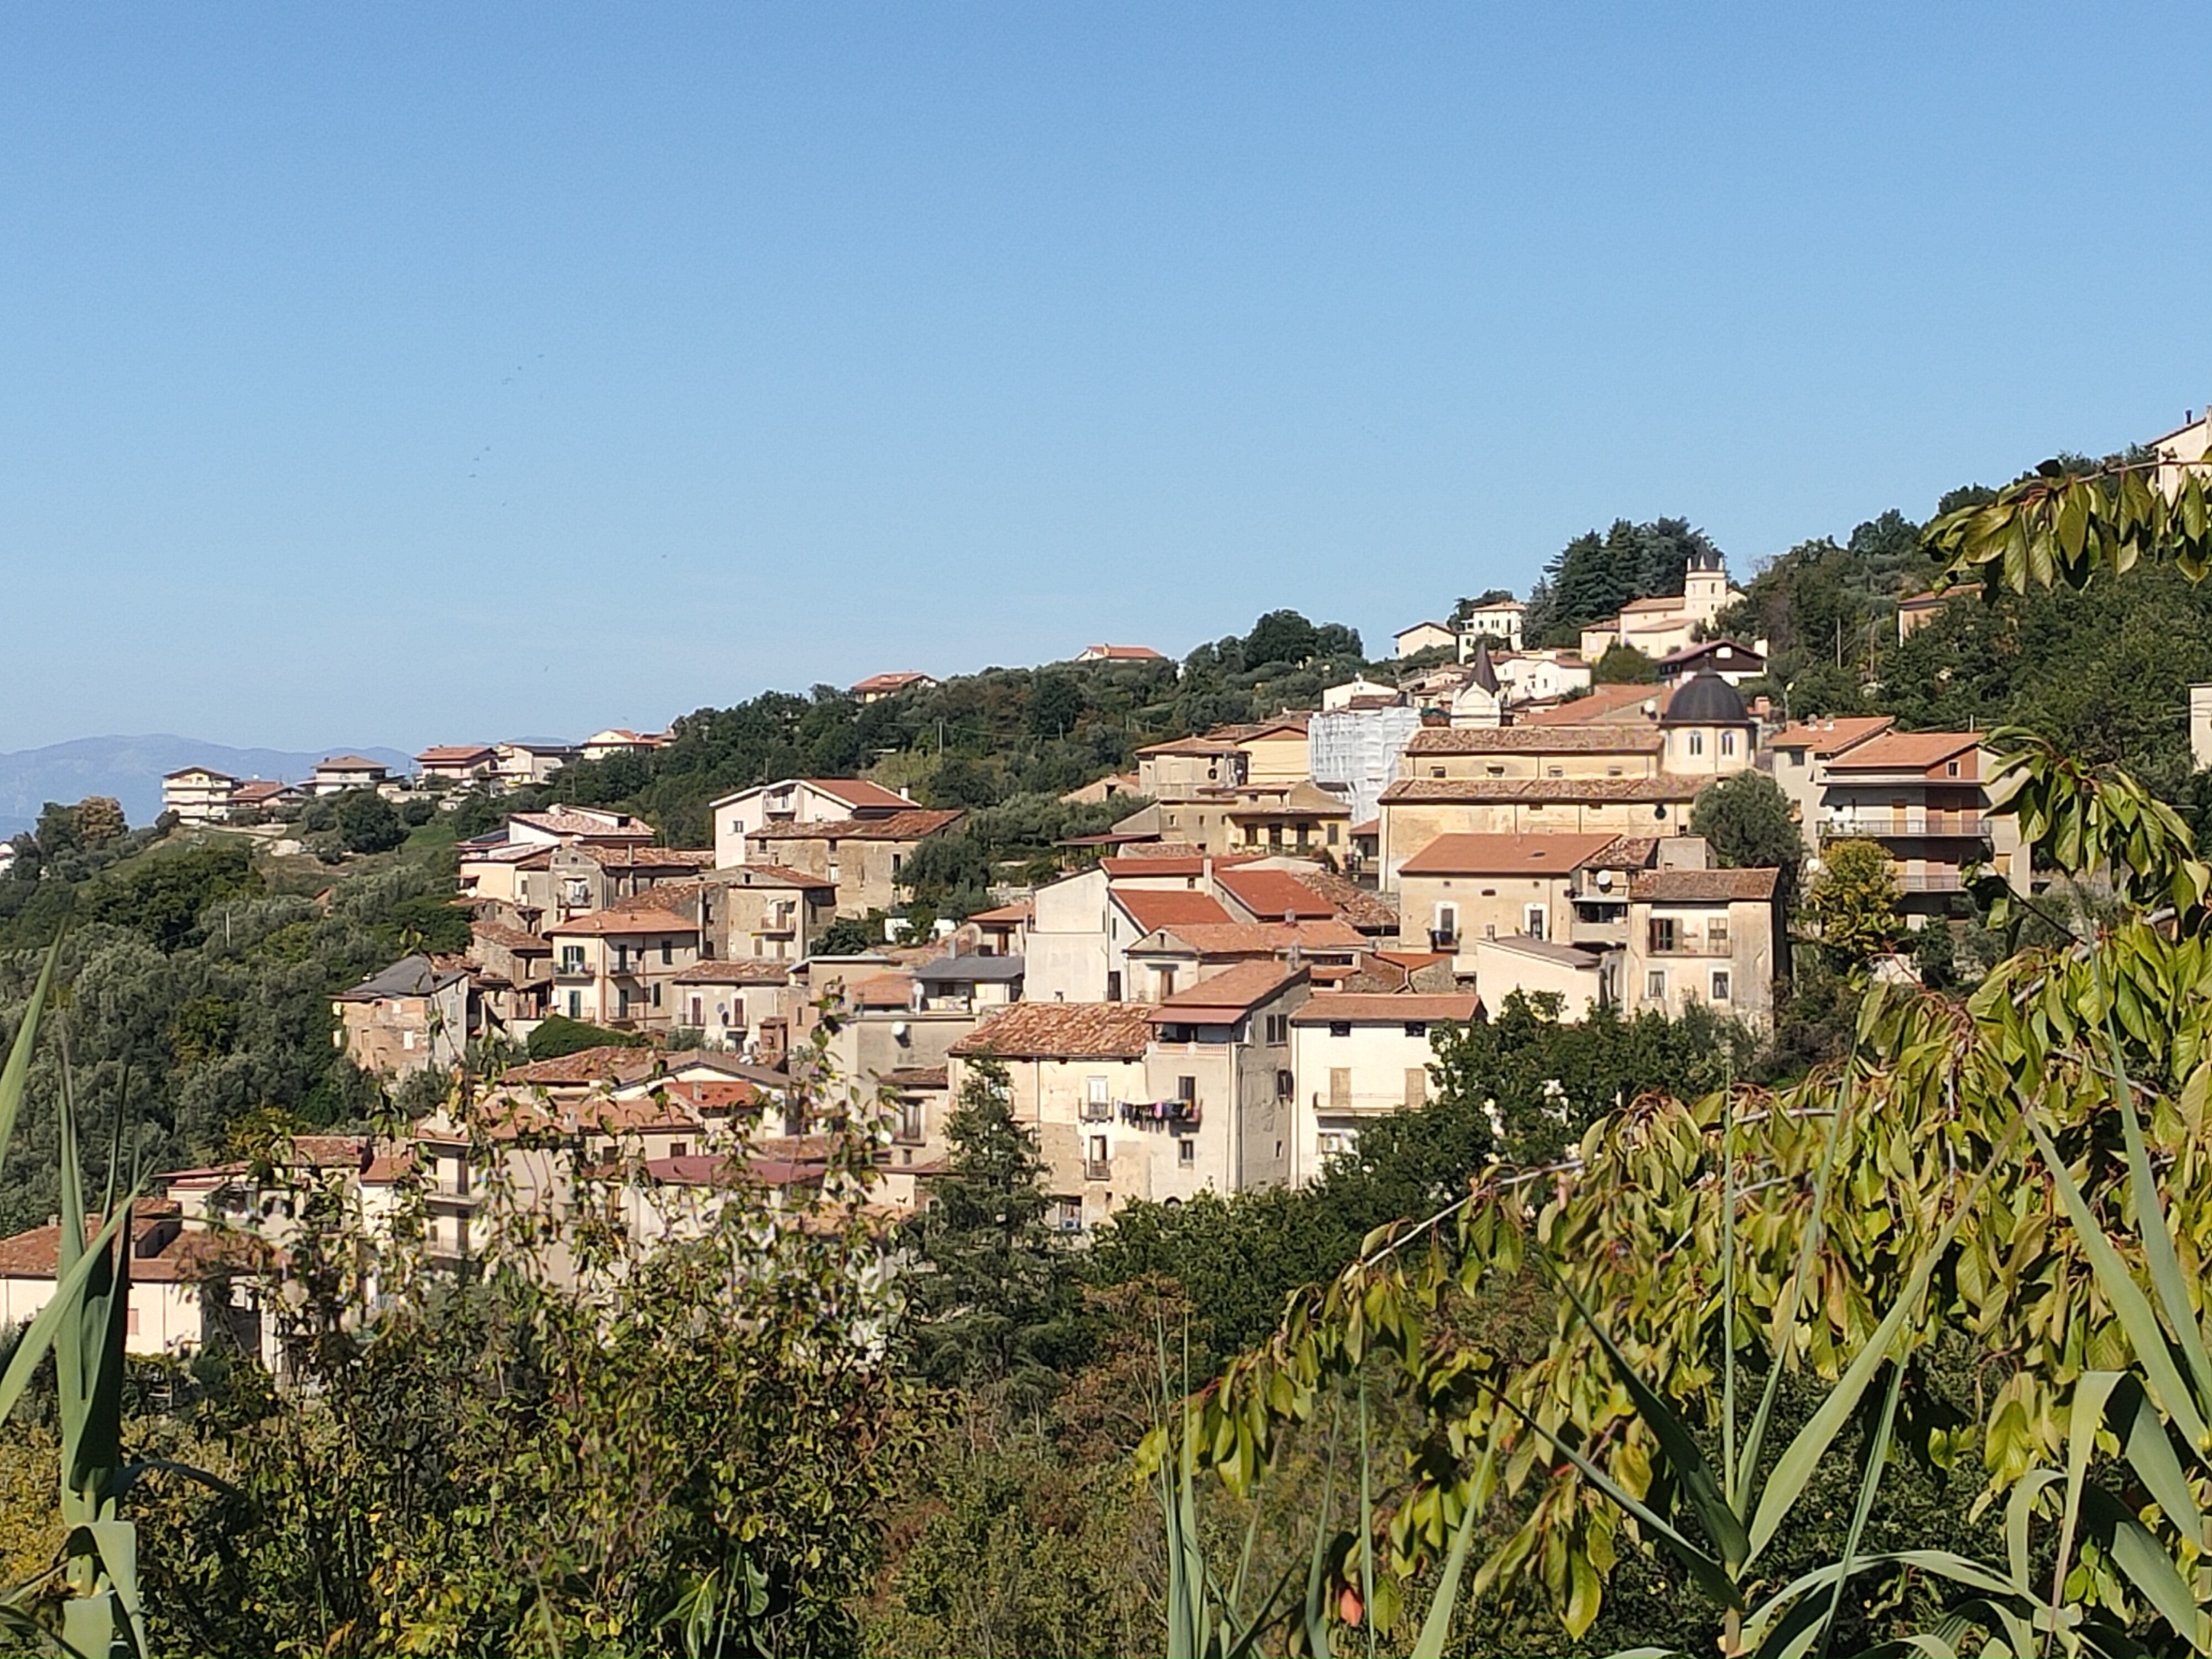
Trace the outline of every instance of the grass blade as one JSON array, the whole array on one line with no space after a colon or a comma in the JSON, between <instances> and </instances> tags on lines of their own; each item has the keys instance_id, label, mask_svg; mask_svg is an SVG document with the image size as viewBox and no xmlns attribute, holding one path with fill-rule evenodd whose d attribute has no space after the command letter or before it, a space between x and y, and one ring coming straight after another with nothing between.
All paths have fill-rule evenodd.
<instances>
[{"instance_id":1,"label":"grass blade","mask_svg":"<svg viewBox=\"0 0 2212 1659\"><path fill-rule=\"evenodd\" d=\"M1731 1508L1739 1515L1748 1513L1753 1485L1790 1352L1791 1338L1822 1231L1826 1195L1840 1138L1855 1100L1854 1073L1847 1060L1842 1098L1836 1114L1829 1121L1816 1174L1811 1206L1785 1296L1776 1312L1767 1377L1745 1443L1741 1461L1732 1474Z\"/></svg>"},{"instance_id":2,"label":"grass blade","mask_svg":"<svg viewBox=\"0 0 2212 1659\"><path fill-rule=\"evenodd\" d=\"M1330 1522L1333 1516L1334 1480L1336 1471L1339 1423L1334 1413L1324 1483L1309 1565L1304 1613L1308 1652L1311 1659L1331 1659L1327 1605L1327 1558Z\"/></svg>"},{"instance_id":3,"label":"grass blade","mask_svg":"<svg viewBox=\"0 0 2212 1659\"><path fill-rule=\"evenodd\" d=\"M1866 1466L1856 1503L1820 1630L1818 1649L1822 1659L1829 1653L1844 1585L1850 1578L1880 1483L1885 1473L1900 1389L1905 1368L1901 1360L1894 1364L1872 1443L1866 1454Z\"/></svg>"},{"instance_id":4,"label":"grass blade","mask_svg":"<svg viewBox=\"0 0 2212 1659\"><path fill-rule=\"evenodd\" d=\"M2183 1468L2165 1422L2136 1377L2124 1375L2106 1408L2107 1422L2120 1438L2128 1462L2160 1509L2185 1536L2204 1536L2202 1510Z\"/></svg>"},{"instance_id":5,"label":"grass blade","mask_svg":"<svg viewBox=\"0 0 2212 1659\"><path fill-rule=\"evenodd\" d=\"M1686 1425L1645 1382L1554 1264L1540 1256L1560 1290L1604 1351L1678 1479L1705 1533L1730 1571L1742 1565L1749 1552L1749 1540L1741 1518L1731 1507L1715 1474Z\"/></svg>"},{"instance_id":6,"label":"grass blade","mask_svg":"<svg viewBox=\"0 0 2212 1659\"><path fill-rule=\"evenodd\" d=\"M1929 1245L1921 1254L1903 1291L1865 1346L1778 1461L1762 1492L1750 1526L1752 1559L1764 1548L1804 1489L1879 1368L1887 1362L1905 1327L1920 1304L1932 1274L2020 1131L2017 1121L2002 1137L1965 1194Z\"/></svg>"},{"instance_id":7,"label":"grass blade","mask_svg":"<svg viewBox=\"0 0 2212 1659\"><path fill-rule=\"evenodd\" d=\"M2136 1515L2101 1487L2091 1484L2081 1493L2087 1534L2096 1540L2127 1578L2175 1632L2197 1652L2204 1650L2202 1618L2194 1593L2165 1549Z\"/></svg>"},{"instance_id":8,"label":"grass blade","mask_svg":"<svg viewBox=\"0 0 2212 1659\"><path fill-rule=\"evenodd\" d=\"M2192 1445L2203 1445L2208 1434L2204 1419L2174 1364L2163 1328L2149 1301L2123 1262L2049 1137L2028 1107L2021 1115L2051 1176L2053 1182L2103 1292L2135 1352L2149 1394Z\"/></svg>"},{"instance_id":9,"label":"grass blade","mask_svg":"<svg viewBox=\"0 0 2212 1659\"><path fill-rule=\"evenodd\" d=\"M4 1168L6 1155L27 1081L27 1075L35 1048L36 1033L57 967L62 942L58 933L44 963L10 1048L4 1067L0 1067L0 1168Z\"/></svg>"},{"instance_id":10,"label":"grass blade","mask_svg":"<svg viewBox=\"0 0 2212 1659\"><path fill-rule=\"evenodd\" d=\"M111 1243L122 1218L120 1211L107 1222L91 1249L82 1254L76 1264L58 1278L53 1296L27 1326L4 1374L0 1374L0 1421L4 1421L29 1382L40 1359L49 1346L58 1347L56 1334L74 1312L78 1295L97 1262L97 1253Z\"/></svg>"},{"instance_id":11,"label":"grass blade","mask_svg":"<svg viewBox=\"0 0 2212 1659\"><path fill-rule=\"evenodd\" d=\"M1457 1600L1460 1583L1471 1541L1482 1506L1476 1502L1476 1492L1471 1487L1462 1518L1455 1531L1443 1571L1409 1659L1443 1659Z\"/></svg>"},{"instance_id":12,"label":"grass blade","mask_svg":"<svg viewBox=\"0 0 2212 1659\"><path fill-rule=\"evenodd\" d=\"M2095 1434L2104 1418L2107 1401L2121 1379L2120 1372L2089 1371L2077 1378L2071 1407L2068 1433L2068 1465L2061 1532L2054 1565L2048 1607L2053 1622L2057 1620L2063 1601L2063 1585L2071 1563L2087 1468L2094 1450Z\"/></svg>"}]
</instances>

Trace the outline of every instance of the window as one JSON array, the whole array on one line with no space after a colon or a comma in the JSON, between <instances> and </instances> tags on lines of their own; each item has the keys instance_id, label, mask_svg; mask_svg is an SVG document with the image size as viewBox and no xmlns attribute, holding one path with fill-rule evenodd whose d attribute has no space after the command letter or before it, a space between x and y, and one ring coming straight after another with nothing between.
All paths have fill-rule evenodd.
<instances>
[{"instance_id":1,"label":"window","mask_svg":"<svg viewBox=\"0 0 2212 1659\"><path fill-rule=\"evenodd\" d=\"M662 984L658 981L651 985L651 1006L657 1009L662 1006Z\"/></svg>"},{"instance_id":2,"label":"window","mask_svg":"<svg viewBox=\"0 0 2212 1659\"><path fill-rule=\"evenodd\" d=\"M1492 764L1486 767L1486 775L1492 777L1504 777L1505 769L1502 764Z\"/></svg>"},{"instance_id":3,"label":"window","mask_svg":"<svg viewBox=\"0 0 2212 1659\"><path fill-rule=\"evenodd\" d=\"M580 1018L581 1014L581 1005L580 992L574 990L568 992L567 1001L567 1016L572 1019Z\"/></svg>"},{"instance_id":4,"label":"window","mask_svg":"<svg viewBox=\"0 0 2212 1659\"><path fill-rule=\"evenodd\" d=\"M1713 1001L1722 1003L1729 1002L1731 999L1731 975L1728 970L1716 969L1711 974L1711 995Z\"/></svg>"},{"instance_id":5,"label":"window","mask_svg":"<svg viewBox=\"0 0 2212 1659\"><path fill-rule=\"evenodd\" d=\"M895 880L900 875L902 866L902 856L895 851L890 856L890 872Z\"/></svg>"},{"instance_id":6,"label":"window","mask_svg":"<svg viewBox=\"0 0 2212 1659\"><path fill-rule=\"evenodd\" d=\"M1671 918L1652 918L1649 925L1649 948L1652 953L1670 953L1677 949L1677 921Z\"/></svg>"},{"instance_id":7,"label":"window","mask_svg":"<svg viewBox=\"0 0 2212 1659\"><path fill-rule=\"evenodd\" d=\"M1109 1079L1103 1075L1092 1075L1086 1078L1086 1099L1091 1106L1104 1106L1109 1103Z\"/></svg>"},{"instance_id":8,"label":"window","mask_svg":"<svg viewBox=\"0 0 2212 1659\"><path fill-rule=\"evenodd\" d=\"M1644 996L1649 1000L1663 1000L1666 994L1666 975L1663 969L1648 969L1645 976Z\"/></svg>"},{"instance_id":9,"label":"window","mask_svg":"<svg viewBox=\"0 0 2212 1659\"><path fill-rule=\"evenodd\" d=\"M1340 825L1333 822L1327 826L1326 839L1328 846L1334 847L1339 844Z\"/></svg>"},{"instance_id":10,"label":"window","mask_svg":"<svg viewBox=\"0 0 2212 1659\"><path fill-rule=\"evenodd\" d=\"M660 946L660 957L662 966L672 966L673 963L673 946L672 940L664 939Z\"/></svg>"},{"instance_id":11,"label":"window","mask_svg":"<svg viewBox=\"0 0 2212 1659\"><path fill-rule=\"evenodd\" d=\"M1447 945L1456 941L1458 933L1455 904L1440 903L1436 907L1433 931L1435 943Z\"/></svg>"},{"instance_id":12,"label":"window","mask_svg":"<svg viewBox=\"0 0 2212 1659\"><path fill-rule=\"evenodd\" d=\"M1330 1036L1348 1038L1352 1034L1352 1024L1348 1021L1334 1021L1329 1024L1328 1029Z\"/></svg>"},{"instance_id":13,"label":"window","mask_svg":"<svg viewBox=\"0 0 2212 1659\"><path fill-rule=\"evenodd\" d=\"M1416 1020L1405 1022L1403 1027L1404 1036L1413 1038L1425 1038L1428 1034L1427 1024L1424 1021Z\"/></svg>"},{"instance_id":14,"label":"window","mask_svg":"<svg viewBox=\"0 0 2212 1659\"><path fill-rule=\"evenodd\" d=\"M1946 775L1949 777L1958 777L1960 774L1960 766L1959 761L1954 760L1946 763Z\"/></svg>"},{"instance_id":15,"label":"window","mask_svg":"<svg viewBox=\"0 0 2212 1659\"><path fill-rule=\"evenodd\" d=\"M1177 1139L1177 1164L1183 1168L1194 1168L1195 1162L1195 1140L1191 1139Z\"/></svg>"},{"instance_id":16,"label":"window","mask_svg":"<svg viewBox=\"0 0 2212 1659\"><path fill-rule=\"evenodd\" d=\"M1530 939L1541 940L1546 937L1546 907L1540 904L1524 905L1524 931Z\"/></svg>"},{"instance_id":17,"label":"window","mask_svg":"<svg viewBox=\"0 0 2212 1659\"><path fill-rule=\"evenodd\" d=\"M1195 1103L1197 1097L1197 1079L1194 1076L1183 1075L1178 1077L1176 1099L1186 1104Z\"/></svg>"},{"instance_id":18,"label":"window","mask_svg":"<svg viewBox=\"0 0 2212 1659\"><path fill-rule=\"evenodd\" d=\"M1265 1041L1267 1044L1279 1046L1288 1041L1288 1015L1277 1013L1265 1016Z\"/></svg>"},{"instance_id":19,"label":"window","mask_svg":"<svg viewBox=\"0 0 2212 1659\"><path fill-rule=\"evenodd\" d=\"M1436 779L1443 779L1447 775L1446 769L1440 766L1431 766L1430 773L1431 777Z\"/></svg>"},{"instance_id":20,"label":"window","mask_svg":"<svg viewBox=\"0 0 2212 1659\"><path fill-rule=\"evenodd\" d=\"M672 1141L669 1150L669 1156L676 1158L685 1157L688 1152L688 1142L681 1139Z\"/></svg>"},{"instance_id":21,"label":"window","mask_svg":"<svg viewBox=\"0 0 2212 1659\"><path fill-rule=\"evenodd\" d=\"M1295 1091L1295 1081L1293 1073L1286 1069L1277 1069L1275 1075L1275 1093L1278 1101L1289 1101Z\"/></svg>"},{"instance_id":22,"label":"window","mask_svg":"<svg viewBox=\"0 0 2212 1659\"><path fill-rule=\"evenodd\" d=\"M582 972L584 965L584 955L583 947L580 945L563 945L562 949L561 969L563 973Z\"/></svg>"},{"instance_id":23,"label":"window","mask_svg":"<svg viewBox=\"0 0 2212 1659\"><path fill-rule=\"evenodd\" d=\"M1079 1199L1065 1199L1060 1201L1058 1214L1058 1224L1060 1230L1065 1232L1080 1232L1083 1227L1083 1207Z\"/></svg>"},{"instance_id":24,"label":"window","mask_svg":"<svg viewBox=\"0 0 2212 1659\"><path fill-rule=\"evenodd\" d=\"M1108 1137L1103 1134L1094 1134L1089 1137L1089 1159L1095 1164L1104 1164L1108 1158Z\"/></svg>"},{"instance_id":25,"label":"window","mask_svg":"<svg viewBox=\"0 0 2212 1659\"><path fill-rule=\"evenodd\" d=\"M1704 734L1701 731L1692 730L1686 734L1687 754L1692 757L1701 757L1705 751Z\"/></svg>"},{"instance_id":26,"label":"window","mask_svg":"<svg viewBox=\"0 0 2212 1659\"><path fill-rule=\"evenodd\" d=\"M1720 753L1724 757L1730 757L1735 755L1737 734L1733 730L1722 732Z\"/></svg>"},{"instance_id":27,"label":"window","mask_svg":"<svg viewBox=\"0 0 2212 1659\"><path fill-rule=\"evenodd\" d=\"M1161 1041L1170 1043L1189 1043L1195 1041L1195 1027L1188 1024L1164 1024L1161 1028Z\"/></svg>"},{"instance_id":28,"label":"window","mask_svg":"<svg viewBox=\"0 0 2212 1659\"><path fill-rule=\"evenodd\" d=\"M1109 970L1107 975L1107 981L1105 1000L1109 1002L1117 1002L1122 1000L1122 977L1120 970Z\"/></svg>"},{"instance_id":29,"label":"window","mask_svg":"<svg viewBox=\"0 0 2212 1659\"><path fill-rule=\"evenodd\" d=\"M1564 776L1563 768L1554 766L1547 768L1547 775L1552 778L1560 778Z\"/></svg>"},{"instance_id":30,"label":"window","mask_svg":"<svg viewBox=\"0 0 2212 1659\"><path fill-rule=\"evenodd\" d=\"M1727 949L1729 942L1729 922L1725 916L1716 916L1707 921L1706 933L1708 945L1717 951Z\"/></svg>"}]
</instances>

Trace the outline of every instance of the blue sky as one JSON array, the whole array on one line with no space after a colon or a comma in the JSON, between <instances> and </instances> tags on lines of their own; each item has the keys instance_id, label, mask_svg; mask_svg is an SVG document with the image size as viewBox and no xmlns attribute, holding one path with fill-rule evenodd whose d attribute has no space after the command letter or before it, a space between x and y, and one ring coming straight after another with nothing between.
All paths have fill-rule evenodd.
<instances>
[{"instance_id":1,"label":"blue sky","mask_svg":"<svg viewBox=\"0 0 2212 1659\"><path fill-rule=\"evenodd\" d=\"M11 604L0 750L107 732L179 731L237 744L416 744L648 724L770 687L1052 659L1105 637L1181 653L1280 605L1359 626L1370 641L1493 582L1523 590L1563 540L1617 516L1688 515L1746 572L1762 556L2069 447L2100 450L2164 430L2212 398L2207 14L2150 4L2106 17L2032 6L9 6L0 21L0 534Z\"/></svg>"}]
</instances>

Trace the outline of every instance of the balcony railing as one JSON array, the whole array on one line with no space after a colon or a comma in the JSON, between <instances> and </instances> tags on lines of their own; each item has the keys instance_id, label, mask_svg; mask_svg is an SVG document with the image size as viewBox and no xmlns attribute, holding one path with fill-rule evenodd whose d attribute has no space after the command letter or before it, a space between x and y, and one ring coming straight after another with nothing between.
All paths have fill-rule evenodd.
<instances>
[{"instance_id":1,"label":"balcony railing","mask_svg":"<svg viewBox=\"0 0 2212 1659\"><path fill-rule=\"evenodd\" d=\"M1111 1122L1116 1115L1115 1105L1109 1101L1094 1101L1086 1099L1082 1104L1080 1113L1081 1121L1087 1122Z\"/></svg>"},{"instance_id":2,"label":"balcony railing","mask_svg":"<svg viewBox=\"0 0 2212 1659\"><path fill-rule=\"evenodd\" d=\"M1084 1165L1085 1180L1095 1182L1103 1182L1111 1178L1111 1159L1098 1160L1085 1158Z\"/></svg>"},{"instance_id":3,"label":"balcony railing","mask_svg":"<svg viewBox=\"0 0 2212 1659\"><path fill-rule=\"evenodd\" d=\"M1431 950L1438 953L1456 951L1460 938L1455 930L1443 930L1431 928L1427 930Z\"/></svg>"},{"instance_id":4,"label":"balcony railing","mask_svg":"<svg viewBox=\"0 0 2212 1659\"><path fill-rule=\"evenodd\" d=\"M554 969L554 978L558 981L589 981L596 977L593 969L585 963L562 962L556 964Z\"/></svg>"},{"instance_id":5,"label":"balcony railing","mask_svg":"<svg viewBox=\"0 0 2212 1659\"><path fill-rule=\"evenodd\" d=\"M1915 808L1900 811L1881 809L1836 811L1825 815L1820 828L1824 839L1851 838L1917 837L1984 838L1987 828L1978 810L1932 811Z\"/></svg>"},{"instance_id":6,"label":"balcony railing","mask_svg":"<svg viewBox=\"0 0 2212 1659\"><path fill-rule=\"evenodd\" d=\"M1733 955L1734 945L1727 940L1715 941L1692 938L1683 938L1664 944L1654 940L1649 944L1646 954L1656 957L1707 957L1725 958Z\"/></svg>"},{"instance_id":7,"label":"balcony railing","mask_svg":"<svg viewBox=\"0 0 2212 1659\"><path fill-rule=\"evenodd\" d=\"M1963 890L1964 885L1960 874L1955 868L1917 873L1901 872L1896 878L1899 890L1906 893L1951 893Z\"/></svg>"}]
</instances>

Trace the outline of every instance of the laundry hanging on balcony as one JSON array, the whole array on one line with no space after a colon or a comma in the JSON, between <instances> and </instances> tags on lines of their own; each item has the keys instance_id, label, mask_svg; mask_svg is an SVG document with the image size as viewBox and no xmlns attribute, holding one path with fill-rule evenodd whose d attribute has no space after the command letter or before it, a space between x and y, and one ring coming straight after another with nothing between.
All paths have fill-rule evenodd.
<instances>
[{"instance_id":1,"label":"laundry hanging on balcony","mask_svg":"<svg viewBox=\"0 0 2212 1659\"><path fill-rule=\"evenodd\" d=\"M1122 1121L1138 1126L1194 1127L1200 1122L1200 1107L1197 1102L1177 1097L1162 1101L1120 1103L1119 1112Z\"/></svg>"}]
</instances>

